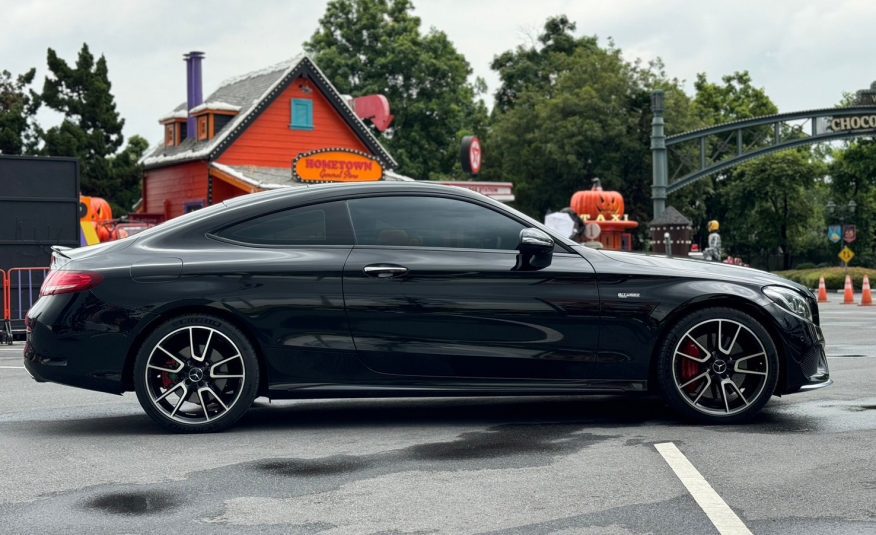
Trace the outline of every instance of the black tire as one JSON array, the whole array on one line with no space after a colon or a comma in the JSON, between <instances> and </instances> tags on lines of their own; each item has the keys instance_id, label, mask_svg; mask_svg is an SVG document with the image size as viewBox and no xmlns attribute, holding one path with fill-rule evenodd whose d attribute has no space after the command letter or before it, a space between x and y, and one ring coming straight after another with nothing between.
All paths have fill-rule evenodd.
<instances>
[{"instance_id":1,"label":"black tire","mask_svg":"<svg viewBox=\"0 0 876 535\"><path fill-rule=\"evenodd\" d=\"M660 346L656 364L656 376L663 398L675 410L686 418L703 423L737 423L747 421L760 411L773 395L779 375L779 359L775 345L767 330L753 317L738 310L722 307L714 307L697 311L683 318L672 327Z\"/></svg>"},{"instance_id":2,"label":"black tire","mask_svg":"<svg viewBox=\"0 0 876 535\"><path fill-rule=\"evenodd\" d=\"M188 433L214 432L226 429L238 421L252 404L258 393L259 377L259 366L255 351L245 335L233 325L218 317L202 314L188 314L173 318L162 324L144 340L137 354L134 369L134 386L139 401L145 412L162 427L175 432Z\"/></svg>"}]
</instances>

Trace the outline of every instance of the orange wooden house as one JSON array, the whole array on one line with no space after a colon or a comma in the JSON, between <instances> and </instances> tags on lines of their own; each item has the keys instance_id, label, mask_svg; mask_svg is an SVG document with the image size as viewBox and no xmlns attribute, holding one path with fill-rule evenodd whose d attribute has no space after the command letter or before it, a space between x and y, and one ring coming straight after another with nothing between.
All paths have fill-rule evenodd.
<instances>
[{"instance_id":1,"label":"orange wooden house","mask_svg":"<svg viewBox=\"0 0 876 535\"><path fill-rule=\"evenodd\" d=\"M160 214L167 219L246 193L301 184L293 175L293 160L319 151L332 150L354 151L379 165L384 180L405 180L391 171L397 164L359 115L364 116L379 128L387 128L391 119L386 99L377 95L354 100L340 95L310 58L302 55L284 63L227 80L205 99L201 98L201 52L186 53L188 100L159 120L164 128L164 142L144 157L143 197L136 210L141 213Z\"/></svg>"}]
</instances>

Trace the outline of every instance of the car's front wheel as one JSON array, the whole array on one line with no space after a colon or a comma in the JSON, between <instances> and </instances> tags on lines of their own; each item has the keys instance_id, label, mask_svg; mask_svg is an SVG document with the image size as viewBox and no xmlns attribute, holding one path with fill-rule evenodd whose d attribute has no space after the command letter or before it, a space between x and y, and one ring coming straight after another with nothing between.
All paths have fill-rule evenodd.
<instances>
[{"instance_id":1,"label":"car's front wheel","mask_svg":"<svg viewBox=\"0 0 876 535\"><path fill-rule=\"evenodd\" d=\"M223 319L208 315L193 314L180 316L161 325L146 339L139 349L134 368L134 385L139 402L147 414L164 427L177 432L207 432L225 429L240 419L257 395L259 380L259 368L254 349L240 330Z\"/></svg>"},{"instance_id":2,"label":"car's front wheel","mask_svg":"<svg viewBox=\"0 0 876 535\"><path fill-rule=\"evenodd\" d=\"M716 307L701 310L687 316L677 323L667 335L661 347L657 365L657 378L666 401L679 412L698 421L710 423L729 423L745 421L762 409L774 392L779 372L778 356L775 345L766 329L750 315L734 309Z\"/></svg>"}]
</instances>

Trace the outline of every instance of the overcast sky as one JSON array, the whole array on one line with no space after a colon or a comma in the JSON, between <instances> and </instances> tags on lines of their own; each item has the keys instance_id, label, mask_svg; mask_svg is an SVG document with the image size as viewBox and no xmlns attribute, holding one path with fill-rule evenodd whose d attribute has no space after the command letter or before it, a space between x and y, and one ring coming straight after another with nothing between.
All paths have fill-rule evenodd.
<instances>
[{"instance_id":1,"label":"overcast sky","mask_svg":"<svg viewBox=\"0 0 876 535\"><path fill-rule=\"evenodd\" d=\"M577 34L613 38L628 59L663 57L669 75L686 80L688 91L698 71L714 79L737 70L750 70L756 85L763 87L782 111L828 107L838 102L843 92L868 87L876 76L872 61L876 47L872 30L876 9L875 0L737 0L733 2L701 0L535 0L415 0L415 13L421 17L424 29L431 27L444 31L469 61L476 75L488 81L490 106L499 79L488 67L493 55L533 40L547 17L564 13L577 23ZM157 118L185 99L184 51L205 50L204 79L206 97L223 79L282 61L300 52L302 43L312 35L324 10L325 1L277 0L152 1L0 0L0 67L16 74L37 66L41 89L47 48L52 47L71 64L83 42L87 42L95 54L105 54L118 109L126 120L125 135L139 134L154 142L162 137ZM45 116L44 123L56 118Z\"/></svg>"}]
</instances>

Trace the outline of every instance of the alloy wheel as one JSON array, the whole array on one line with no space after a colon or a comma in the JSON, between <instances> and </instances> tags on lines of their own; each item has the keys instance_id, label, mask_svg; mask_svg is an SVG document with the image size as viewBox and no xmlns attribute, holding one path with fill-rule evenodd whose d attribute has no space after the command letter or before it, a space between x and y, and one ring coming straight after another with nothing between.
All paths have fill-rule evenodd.
<instances>
[{"instance_id":1,"label":"alloy wheel","mask_svg":"<svg viewBox=\"0 0 876 535\"><path fill-rule=\"evenodd\" d=\"M204 424L221 418L239 401L246 379L246 368L244 359L237 345L219 330L205 326L187 326L175 330L164 336L151 350L145 368L145 383L147 392L152 405L168 418L183 424Z\"/></svg>"},{"instance_id":2,"label":"alloy wheel","mask_svg":"<svg viewBox=\"0 0 876 535\"><path fill-rule=\"evenodd\" d=\"M753 331L738 321L720 318L706 320L695 325L682 335L675 347L672 357L672 375L675 386L684 401L698 412L714 416L730 416L743 412L759 398L768 382L770 361L763 343Z\"/></svg>"}]
</instances>

